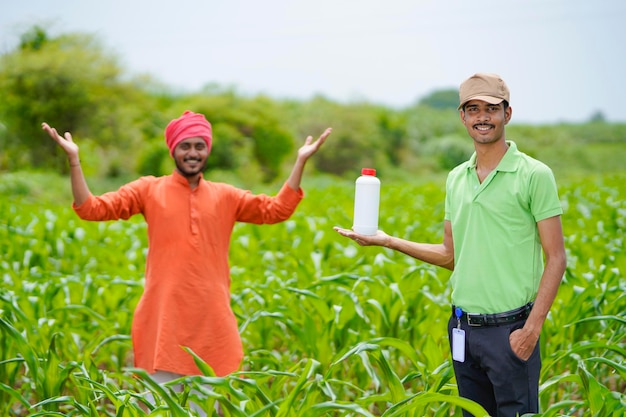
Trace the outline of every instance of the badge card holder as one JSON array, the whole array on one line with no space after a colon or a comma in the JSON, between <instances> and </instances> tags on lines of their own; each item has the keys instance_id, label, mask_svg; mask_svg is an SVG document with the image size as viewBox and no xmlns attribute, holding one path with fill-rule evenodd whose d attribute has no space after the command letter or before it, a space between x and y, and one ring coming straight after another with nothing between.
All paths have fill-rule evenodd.
<instances>
[{"instance_id":1,"label":"badge card holder","mask_svg":"<svg viewBox=\"0 0 626 417\"><path fill-rule=\"evenodd\" d=\"M460 318L462 314L462 308L456 307L455 311L455 315L457 319L457 327L452 329L452 356L454 361L461 362L465 362L465 331L461 329L461 325Z\"/></svg>"}]
</instances>

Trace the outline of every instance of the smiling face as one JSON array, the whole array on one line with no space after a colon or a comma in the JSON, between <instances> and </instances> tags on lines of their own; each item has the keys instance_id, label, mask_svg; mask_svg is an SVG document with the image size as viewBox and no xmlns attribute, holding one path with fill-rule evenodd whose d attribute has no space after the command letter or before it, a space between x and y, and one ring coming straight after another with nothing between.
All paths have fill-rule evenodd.
<instances>
[{"instance_id":1,"label":"smiling face","mask_svg":"<svg viewBox=\"0 0 626 417\"><path fill-rule=\"evenodd\" d=\"M491 104L481 100L471 100L464 105L460 112L461 119L469 134L474 140L475 144L491 144L506 139L504 134L505 126L511 119L512 110L510 106L505 106L504 102L497 104Z\"/></svg>"},{"instance_id":2,"label":"smiling face","mask_svg":"<svg viewBox=\"0 0 626 417\"><path fill-rule=\"evenodd\" d=\"M196 176L200 174L204 171L209 153L209 149L204 139L200 137L192 137L184 140L177 144L174 150L173 157L178 171L184 176L188 178Z\"/></svg>"}]
</instances>

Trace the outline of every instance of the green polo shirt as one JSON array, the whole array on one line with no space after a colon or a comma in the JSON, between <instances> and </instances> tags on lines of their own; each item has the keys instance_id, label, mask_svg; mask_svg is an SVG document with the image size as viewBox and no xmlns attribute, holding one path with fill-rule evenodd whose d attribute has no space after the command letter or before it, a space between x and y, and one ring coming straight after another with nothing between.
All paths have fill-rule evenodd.
<instances>
[{"instance_id":1,"label":"green polo shirt","mask_svg":"<svg viewBox=\"0 0 626 417\"><path fill-rule=\"evenodd\" d=\"M543 270L543 255L537 224L541 220L563 214L553 173L546 165L519 151L515 143L508 140L509 148L498 165L483 182L479 182L476 170L476 154L450 172L446 184L445 219L451 222L454 247L455 266L451 278L452 290L452 303L471 313L499 313L520 307L535 299Z\"/></svg>"}]
</instances>

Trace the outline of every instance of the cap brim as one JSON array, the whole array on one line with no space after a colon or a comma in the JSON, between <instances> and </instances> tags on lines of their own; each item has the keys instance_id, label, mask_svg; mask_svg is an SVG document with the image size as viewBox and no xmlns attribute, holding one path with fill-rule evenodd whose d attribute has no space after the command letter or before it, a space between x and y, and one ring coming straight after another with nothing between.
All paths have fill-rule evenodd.
<instances>
[{"instance_id":1,"label":"cap brim","mask_svg":"<svg viewBox=\"0 0 626 417\"><path fill-rule=\"evenodd\" d=\"M502 98L498 98L490 96L487 96L480 95L476 96L470 97L466 99L458 106L458 110L462 110L460 109L468 102L472 100L479 100L484 101L490 104L499 104L505 100Z\"/></svg>"}]
</instances>

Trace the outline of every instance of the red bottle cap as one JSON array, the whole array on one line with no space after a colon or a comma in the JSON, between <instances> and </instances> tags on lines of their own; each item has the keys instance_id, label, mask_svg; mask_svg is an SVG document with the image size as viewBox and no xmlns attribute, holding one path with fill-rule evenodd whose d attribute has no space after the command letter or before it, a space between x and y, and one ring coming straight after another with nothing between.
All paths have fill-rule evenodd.
<instances>
[{"instance_id":1,"label":"red bottle cap","mask_svg":"<svg viewBox=\"0 0 626 417\"><path fill-rule=\"evenodd\" d=\"M372 168L362 168L361 175L374 176L376 176L376 170Z\"/></svg>"}]
</instances>

